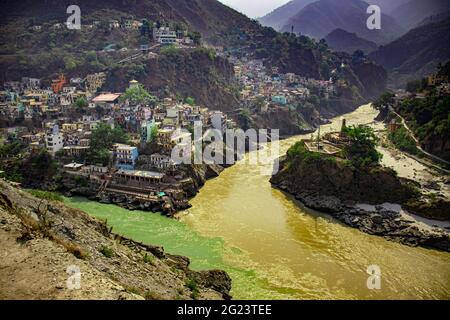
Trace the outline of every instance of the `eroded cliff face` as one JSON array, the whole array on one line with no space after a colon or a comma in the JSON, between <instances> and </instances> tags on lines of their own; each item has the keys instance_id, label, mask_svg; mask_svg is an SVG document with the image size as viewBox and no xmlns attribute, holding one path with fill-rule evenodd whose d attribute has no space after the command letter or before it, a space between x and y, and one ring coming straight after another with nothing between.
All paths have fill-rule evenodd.
<instances>
[{"instance_id":1,"label":"eroded cliff face","mask_svg":"<svg viewBox=\"0 0 450 320\"><path fill-rule=\"evenodd\" d=\"M282 57L276 56L276 58L272 58L269 62L271 64L277 65L282 73L293 73L307 77L318 79L320 79L321 75L320 68L321 58L317 52L311 49L300 46L290 46L286 56Z\"/></svg>"},{"instance_id":2,"label":"eroded cliff face","mask_svg":"<svg viewBox=\"0 0 450 320\"><path fill-rule=\"evenodd\" d=\"M312 124L318 124L319 116L318 112L315 109L307 113L308 117L304 116L303 114L285 107L283 108L272 109L265 113L256 114L251 116L251 126L255 128L272 129L278 129L281 137L296 135L316 131ZM245 123L243 123L243 119L238 119L238 123L240 127L245 128Z\"/></svg>"},{"instance_id":3,"label":"eroded cliff face","mask_svg":"<svg viewBox=\"0 0 450 320\"><path fill-rule=\"evenodd\" d=\"M196 272L189 269L189 259L185 257L170 255L160 247L139 243L115 234L105 223L92 218L81 211L67 207L62 203L38 199L21 190L14 188L4 181L0 179L0 238L1 242L0 253L3 258L0 262L0 298L5 299L160 299L217 299L230 298L231 279L224 271L218 270ZM67 286L67 267L76 266L81 272L81 289L71 291Z\"/></svg>"},{"instance_id":4,"label":"eroded cliff face","mask_svg":"<svg viewBox=\"0 0 450 320\"><path fill-rule=\"evenodd\" d=\"M377 64L370 61L363 61L365 62L353 63L352 65L352 69L354 73L357 77L360 84L361 95L366 99L371 100L376 99L386 90L388 77L387 71L380 65Z\"/></svg>"},{"instance_id":5,"label":"eroded cliff face","mask_svg":"<svg viewBox=\"0 0 450 320\"><path fill-rule=\"evenodd\" d=\"M410 186L397 177L393 171L382 167L366 168L357 169L341 161L331 158L305 158L299 157L294 159L285 159L282 163L282 170L271 179L272 183L279 186L284 186L290 193L294 194L298 193L337 197L343 202L348 201L375 204L379 204L387 202L396 203L403 203L415 195Z\"/></svg>"},{"instance_id":6,"label":"eroded cliff face","mask_svg":"<svg viewBox=\"0 0 450 320\"><path fill-rule=\"evenodd\" d=\"M180 170L183 171L188 178L182 183L182 189L187 193L188 197L194 197L205 184L208 179L211 179L219 176L219 175L224 169L222 166L214 164L194 164L192 165L184 165L180 166Z\"/></svg>"},{"instance_id":7,"label":"eroded cliff face","mask_svg":"<svg viewBox=\"0 0 450 320\"><path fill-rule=\"evenodd\" d=\"M196 101L199 105L207 107L211 110L232 111L239 108L238 86L235 79L233 66L225 59L216 56L212 53L205 50L195 50L191 51L175 50L146 61L142 66L142 70L135 78L140 82L148 89L159 97L164 97L168 95L174 95L174 98L183 99L189 96L194 97ZM121 67L111 71L105 86L108 90L115 92L122 92L128 87L128 83L130 79L129 69L125 67Z\"/></svg>"}]
</instances>

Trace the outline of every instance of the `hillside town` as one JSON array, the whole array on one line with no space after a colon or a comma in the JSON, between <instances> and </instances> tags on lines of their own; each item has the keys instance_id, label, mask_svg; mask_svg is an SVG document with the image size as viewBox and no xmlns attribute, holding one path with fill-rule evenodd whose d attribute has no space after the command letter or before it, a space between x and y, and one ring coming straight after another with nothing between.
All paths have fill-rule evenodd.
<instances>
[{"instance_id":1,"label":"hillside town","mask_svg":"<svg viewBox=\"0 0 450 320\"><path fill-rule=\"evenodd\" d=\"M286 108L293 110L310 103L311 99L321 98L328 100L337 93L337 87L333 79L325 80L319 80L311 78L307 78L291 73L281 74L277 67L267 68L264 64L264 60L252 59L246 57L242 58L232 56L228 59L233 63L236 77L241 86L241 92L240 92L244 107L250 108L257 113L263 113L269 111L269 109ZM337 85L344 85L340 83Z\"/></svg>"},{"instance_id":2,"label":"hillside town","mask_svg":"<svg viewBox=\"0 0 450 320\"><path fill-rule=\"evenodd\" d=\"M158 202L162 199L168 207L163 209L170 213L177 208L187 208L187 196L182 186L193 182L171 159L172 148L184 141L191 141L194 124L200 124L205 132L210 128L222 130L235 127L235 123L220 111L212 111L205 107L196 105L194 99L189 97L184 101L168 98L159 100L151 95L135 80L130 81L129 86L125 93L95 93L102 85L105 79L105 74L92 74L82 80L77 78L66 79L63 75L52 81L50 87L43 89L39 79L24 78L20 81L4 83L4 90L0 94L0 113L2 121L1 140L10 144L16 142L22 146L24 152L33 155L45 151L55 159L64 175L85 178L90 184L95 186L99 198L104 194L124 195L147 202ZM91 140L92 134L101 127L106 133L117 128L127 136L127 143L115 143L108 146L108 155L101 158L92 155L97 147ZM13 155L3 154L3 159Z\"/></svg>"},{"instance_id":3,"label":"hillside town","mask_svg":"<svg viewBox=\"0 0 450 320\"><path fill-rule=\"evenodd\" d=\"M82 179L89 188L89 192L71 189L67 194L80 193L104 202L125 203L128 208L134 208L129 202L138 201L138 208L154 211L163 211L169 214L189 206L187 199L192 195L192 186L197 184L184 167L173 162L171 155L174 146L184 141L191 141L195 123L202 125L203 133L212 128L223 131L237 127L236 113L227 114L195 104L195 98L187 97L181 100L173 95L161 99L149 94L141 83L132 79L124 92L102 92L107 79L107 72L99 72L79 77L67 77L62 73L49 83L40 79L28 77L4 83L0 92L0 139L10 145L20 144L21 154L37 155L43 151L49 154L64 177L77 180ZM214 48L217 54L227 58L234 67L234 74L240 89L241 110L248 110L255 115L282 108L294 110L300 106L310 105L311 97L328 99L337 92L332 79L327 81L305 78L291 73L285 74L279 73L277 68L268 69L262 60L255 60L249 57L237 57L225 54L222 48ZM140 30L151 37L150 44L171 47L177 45L180 50L194 43L198 45L198 38L193 35L194 40L183 30L155 24L152 28L136 21L110 22L109 28L123 28L127 30ZM93 142L92 135L107 134L118 128L128 139L117 139L99 151L98 142ZM4 170L16 155L2 154ZM141 45L141 52L149 52L149 45ZM115 51L113 45L107 51Z\"/></svg>"},{"instance_id":4,"label":"hillside town","mask_svg":"<svg viewBox=\"0 0 450 320\"><path fill-rule=\"evenodd\" d=\"M197 105L191 96L181 100L172 96L161 98L150 95L139 81L131 80L125 92L102 92L107 76L105 71L80 77L67 78L62 73L46 87L39 78L24 77L19 81L6 81L0 94L0 112L1 140L9 145L19 144L23 154L37 155L43 151L47 152L57 164L61 173L72 180L83 179L89 187L89 192L78 190L74 191L104 202L125 203L128 208L137 208L170 213L189 207L188 198L193 195L192 186L197 184L187 169L172 161L172 148L186 140L193 144L193 129L195 124L202 124L203 133L212 128L223 131L237 127L235 114L229 114ZM335 96L340 87L346 84L332 78L328 80L309 79L291 73L283 74L276 68L267 68L262 60L227 55L227 59L232 63L236 80L240 88L241 110L249 110L251 114L261 114L284 109L300 112L309 105L313 107L323 99L327 100ZM153 36L162 46L172 46L178 34L167 27L154 28ZM92 142L92 136L111 133L117 129L127 137L114 139L100 151L98 142ZM438 93L448 93L448 81L432 74L427 80L429 86L435 87ZM393 98L400 101L411 94L399 89ZM6 165L15 156L7 153L1 155ZM414 93L416 99L425 93ZM223 51L219 51L219 55L224 55Z\"/></svg>"},{"instance_id":5,"label":"hillside town","mask_svg":"<svg viewBox=\"0 0 450 320\"><path fill-rule=\"evenodd\" d=\"M120 17L120 19L112 19L106 20L92 19L89 21L84 21L82 27L88 30L98 30L105 29L109 31L119 30L130 33L138 32L142 35L147 36L150 41L161 44L179 44L190 45L198 43L200 35L195 32L191 32L179 25L173 26L168 23L164 23L159 21L151 22L146 19L138 20L132 17ZM49 29L53 31L61 30L67 27L65 24L59 22L52 24L47 23L43 24L34 24L29 27L30 31L39 33ZM111 51L115 51L114 45L106 48L103 50ZM126 51L128 48L121 48L122 51Z\"/></svg>"},{"instance_id":6,"label":"hillside town","mask_svg":"<svg viewBox=\"0 0 450 320\"><path fill-rule=\"evenodd\" d=\"M128 208L141 208L153 211L163 211L170 214L189 206L188 198L193 195L192 186L198 184L190 171L174 162L171 156L173 148L184 141L191 141L191 150L195 149L192 137L195 124L201 124L204 132L211 128L222 130L237 128L240 114L245 113L251 117L287 111L302 114L315 110L315 116L307 121L310 125L326 121L320 113L320 106L339 96L343 88L350 86L339 74L347 67L344 63L330 72L330 80L308 78L292 73L281 73L277 67L268 67L264 60L244 53L234 54L224 48L215 46L210 49L231 64L239 91L240 108L228 113L198 105L192 97L182 97L170 93L161 98L151 95L142 84L133 79L129 81L128 86L123 92L104 92L109 70L69 78L62 73L50 81L25 76L18 80L4 82L0 94L0 139L10 145L19 144L20 154L37 155L43 152L48 153L56 164L60 173L70 180L84 179L89 191L70 188L67 194L80 193L104 202L125 203ZM90 30L95 28L137 33L145 40L133 55L118 62L123 63L158 55L153 49L157 47L184 50L201 46L200 35L178 25L121 18L104 23L95 20L82 25ZM449 92L448 80L432 75L427 80L429 86L435 87L438 93ZM14 176L5 170L18 155L3 153L2 175ZM119 48L113 43L102 50L107 54L117 51L126 52L127 48ZM44 26L31 26L33 32L41 32L43 27L57 29L62 25ZM412 94L398 90L393 99L404 99ZM102 136L115 136L106 144L101 143ZM311 149L317 144L311 140ZM137 202L138 206L133 207L133 201ZM21 179L16 177L17 183L21 183ZM421 92L414 97L420 98Z\"/></svg>"},{"instance_id":7,"label":"hillside town","mask_svg":"<svg viewBox=\"0 0 450 320\"><path fill-rule=\"evenodd\" d=\"M450 1L438 0L97 0L93 1L1 0L0 47L0 300L175 300L161 305L161 313L178 317L208 318L246 315L252 318L278 316L291 305L298 311L296 300L447 300L450 296L450 29ZM229 303L198 304L195 300L233 300ZM280 309L271 300L292 301Z\"/></svg>"}]
</instances>

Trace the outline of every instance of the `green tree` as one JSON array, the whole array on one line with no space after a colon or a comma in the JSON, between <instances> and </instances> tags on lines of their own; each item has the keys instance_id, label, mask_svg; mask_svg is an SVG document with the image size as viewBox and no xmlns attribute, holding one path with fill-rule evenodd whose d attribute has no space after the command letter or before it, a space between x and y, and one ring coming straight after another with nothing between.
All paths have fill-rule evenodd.
<instances>
[{"instance_id":1,"label":"green tree","mask_svg":"<svg viewBox=\"0 0 450 320\"><path fill-rule=\"evenodd\" d=\"M328 49L328 45L325 39L321 39L318 44L318 47L319 51L323 53L327 51Z\"/></svg>"},{"instance_id":2,"label":"green tree","mask_svg":"<svg viewBox=\"0 0 450 320\"><path fill-rule=\"evenodd\" d=\"M92 132L90 139L90 147L89 151L86 155L85 159L88 163L95 164L108 165L110 161L110 150L115 143L121 143L125 144L129 143L129 138L123 131L120 127L112 128L108 124L100 123Z\"/></svg>"},{"instance_id":3,"label":"green tree","mask_svg":"<svg viewBox=\"0 0 450 320\"><path fill-rule=\"evenodd\" d=\"M139 64L129 64L128 67L127 75L127 79L131 80L134 79L138 79L147 75L146 66L143 64L137 63Z\"/></svg>"},{"instance_id":4,"label":"green tree","mask_svg":"<svg viewBox=\"0 0 450 320\"><path fill-rule=\"evenodd\" d=\"M243 130L247 130L251 128L253 124L253 120L252 119L250 110L246 109L243 109L239 112L238 117L238 121L241 126Z\"/></svg>"},{"instance_id":5,"label":"green tree","mask_svg":"<svg viewBox=\"0 0 450 320\"><path fill-rule=\"evenodd\" d=\"M151 130L150 137L150 141L155 141L157 139L158 135L158 128L155 126L153 126Z\"/></svg>"},{"instance_id":6,"label":"green tree","mask_svg":"<svg viewBox=\"0 0 450 320\"><path fill-rule=\"evenodd\" d=\"M201 34L198 32L191 32L189 35L189 37L193 40L194 44L199 45L201 44Z\"/></svg>"},{"instance_id":7,"label":"green tree","mask_svg":"<svg viewBox=\"0 0 450 320\"><path fill-rule=\"evenodd\" d=\"M420 152L419 151L414 140L410 135L406 128L402 127L397 130L396 131L389 134L389 138L394 144L397 148L403 151L407 152L411 154L417 154Z\"/></svg>"},{"instance_id":8,"label":"green tree","mask_svg":"<svg viewBox=\"0 0 450 320\"><path fill-rule=\"evenodd\" d=\"M69 56L68 56L64 58L64 63L66 72L67 71L71 71L77 68L77 64L75 59L73 57Z\"/></svg>"},{"instance_id":9,"label":"green tree","mask_svg":"<svg viewBox=\"0 0 450 320\"><path fill-rule=\"evenodd\" d=\"M148 92L140 83L138 86L132 87L127 89L124 95L121 96L120 100L123 102L128 100L131 104L135 105L140 104L148 104L152 103L156 101L156 98L148 93Z\"/></svg>"},{"instance_id":10,"label":"green tree","mask_svg":"<svg viewBox=\"0 0 450 320\"><path fill-rule=\"evenodd\" d=\"M120 127L111 128L111 126L104 123L99 123L95 129L92 132L90 139L90 148L93 150L101 150L103 149L110 150L115 143L122 143L124 144L129 143L129 138L123 131Z\"/></svg>"},{"instance_id":11,"label":"green tree","mask_svg":"<svg viewBox=\"0 0 450 320\"><path fill-rule=\"evenodd\" d=\"M264 96L259 96L255 99L254 106L254 107L258 109L258 110L262 108L265 105L266 101Z\"/></svg>"},{"instance_id":12,"label":"green tree","mask_svg":"<svg viewBox=\"0 0 450 320\"><path fill-rule=\"evenodd\" d=\"M420 80L412 80L407 83L406 90L409 92L420 92L422 89L422 81Z\"/></svg>"},{"instance_id":13,"label":"green tree","mask_svg":"<svg viewBox=\"0 0 450 320\"><path fill-rule=\"evenodd\" d=\"M192 106L196 105L195 104L195 100L194 98L189 96L189 98L188 96L185 100L186 103Z\"/></svg>"},{"instance_id":14,"label":"green tree","mask_svg":"<svg viewBox=\"0 0 450 320\"><path fill-rule=\"evenodd\" d=\"M151 26L150 22L146 19L143 19L142 22L142 26L140 28L140 32L142 36L149 35L150 35Z\"/></svg>"},{"instance_id":15,"label":"green tree","mask_svg":"<svg viewBox=\"0 0 450 320\"><path fill-rule=\"evenodd\" d=\"M4 144L0 144L0 156L13 156L17 155L22 151L24 150L24 145L22 145L19 141L15 140L11 143Z\"/></svg>"},{"instance_id":16,"label":"green tree","mask_svg":"<svg viewBox=\"0 0 450 320\"><path fill-rule=\"evenodd\" d=\"M311 95L307 98L307 102L308 102L314 105L314 106L318 106L320 103L320 99L317 95L313 94Z\"/></svg>"},{"instance_id":17,"label":"green tree","mask_svg":"<svg viewBox=\"0 0 450 320\"><path fill-rule=\"evenodd\" d=\"M80 108L85 108L89 105L87 99L83 96L81 97L80 97L76 100L75 104L78 108L82 109Z\"/></svg>"},{"instance_id":18,"label":"green tree","mask_svg":"<svg viewBox=\"0 0 450 320\"><path fill-rule=\"evenodd\" d=\"M394 95L392 92L386 91L373 103L374 107L379 110L383 108L384 106L393 104L393 99Z\"/></svg>"},{"instance_id":19,"label":"green tree","mask_svg":"<svg viewBox=\"0 0 450 320\"><path fill-rule=\"evenodd\" d=\"M24 182L27 184L34 184L38 182L41 183L43 179L47 179L52 177L56 174L57 170L57 164L51 156L46 150L42 150L36 154L32 154L22 162L20 169L21 174L24 178Z\"/></svg>"},{"instance_id":20,"label":"green tree","mask_svg":"<svg viewBox=\"0 0 450 320\"><path fill-rule=\"evenodd\" d=\"M357 167L367 166L378 165L381 158L381 154L377 152L376 148L378 140L372 128L362 125L356 126L347 126L344 130L345 135L349 138L350 142L344 149L344 153L349 160Z\"/></svg>"},{"instance_id":21,"label":"green tree","mask_svg":"<svg viewBox=\"0 0 450 320\"><path fill-rule=\"evenodd\" d=\"M109 164L111 156L109 151L106 149L93 149L91 148L87 154L86 159L87 162L91 164L97 164L105 166Z\"/></svg>"},{"instance_id":22,"label":"green tree","mask_svg":"<svg viewBox=\"0 0 450 320\"><path fill-rule=\"evenodd\" d=\"M364 60L365 56L364 52L361 50L356 50L352 55L352 61L353 63L357 63L363 60Z\"/></svg>"},{"instance_id":23,"label":"green tree","mask_svg":"<svg viewBox=\"0 0 450 320\"><path fill-rule=\"evenodd\" d=\"M88 51L86 54L86 61L89 62L98 61L97 53L94 51Z\"/></svg>"}]
</instances>

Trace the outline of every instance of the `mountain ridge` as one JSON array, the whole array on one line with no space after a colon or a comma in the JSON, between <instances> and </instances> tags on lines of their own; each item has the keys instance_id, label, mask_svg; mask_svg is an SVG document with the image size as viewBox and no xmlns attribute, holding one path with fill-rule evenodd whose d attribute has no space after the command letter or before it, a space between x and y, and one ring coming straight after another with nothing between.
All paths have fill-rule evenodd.
<instances>
[{"instance_id":1,"label":"mountain ridge","mask_svg":"<svg viewBox=\"0 0 450 320\"><path fill-rule=\"evenodd\" d=\"M236 51L251 58L263 59L267 68L277 67L283 73L292 72L305 77L326 80L330 79L330 72L340 66L343 60L350 60L323 49L320 44L306 37L295 37L275 32L272 28L265 27L215 0L190 0L189 3L181 0L134 1L130 0L95 1L95 3L85 0L48 0L15 2L11 0L6 0L4 8L8 10L9 16L3 11L1 22L0 39L3 44L0 48L0 67L2 80L9 80L13 77L25 76L34 77L53 71L47 75L47 81L62 72L73 76L73 71L81 71L80 76L105 70L116 69L116 62L130 54L119 52L105 52L104 48L113 43L118 43L121 47L136 50L142 42L142 35L137 31L128 31L121 28L112 29L107 26L111 19L133 18L137 19L146 18L152 22L169 23L185 26L190 32L199 31L202 35L202 41L207 45L219 46L227 51ZM70 3L79 5L82 10L82 25L96 20L101 22L101 26L81 32L74 30L55 29L53 24L63 23L67 17L66 5ZM206 105L219 110L218 103L227 102L231 105L236 105L236 99L229 99L233 90L224 79L230 79L229 68L225 66L223 75L219 68L219 82L224 84L214 91L221 99L215 99L216 103ZM140 61L127 64L127 80L138 77L144 83L150 83L144 78L150 76L146 71L153 67ZM180 83L182 93L200 97L205 96L204 92L190 89L199 87L199 83L185 83ZM349 85L354 85L362 90L356 96L371 90L360 86L364 81L359 81L353 72ZM176 80L170 88L176 87L180 79L188 79L176 69L172 79ZM29 6L21 19L17 18L27 6ZM213 100L198 98L198 102L210 102ZM111 86L117 90L124 90L123 82L121 87ZM160 91L162 81L155 85ZM33 30L34 26L40 26L41 30ZM154 74L156 79L163 75ZM151 69L163 72L161 68ZM170 55L171 50L163 50ZM195 73L202 68L194 68ZM364 78L370 75L359 74ZM224 67L226 63L217 63ZM378 67L373 66L378 74ZM195 58L204 56L194 55Z\"/></svg>"},{"instance_id":2,"label":"mountain ridge","mask_svg":"<svg viewBox=\"0 0 450 320\"><path fill-rule=\"evenodd\" d=\"M366 25L369 15L365 12L370 5L364 1L356 0L344 0L337 2L333 0L320 0L308 5L293 17L289 19L287 24L281 30L289 33L294 25L294 31L314 38L318 40L322 39L332 31L339 28L343 29L351 33L355 33L360 37L374 42L378 44L388 43L401 35L405 31L391 17L385 14L381 13L382 25L382 30L369 30Z\"/></svg>"},{"instance_id":3,"label":"mountain ridge","mask_svg":"<svg viewBox=\"0 0 450 320\"><path fill-rule=\"evenodd\" d=\"M262 17L258 18L258 20L262 25L272 27L276 30L278 30L282 28L288 20L291 17L302 9L307 5L317 0L293 0L277 8L271 12Z\"/></svg>"},{"instance_id":4,"label":"mountain ridge","mask_svg":"<svg viewBox=\"0 0 450 320\"><path fill-rule=\"evenodd\" d=\"M351 54L358 50L360 50L367 54L377 49L377 44L371 41L358 37L355 33L351 33L346 31L342 29L335 29L329 34L324 38L328 45L332 48L337 51L341 51L346 52Z\"/></svg>"},{"instance_id":5,"label":"mountain ridge","mask_svg":"<svg viewBox=\"0 0 450 320\"><path fill-rule=\"evenodd\" d=\"M450 17L445 20L440 22L430 24L413 29L403 36L396 40L384 46L382 46L376 51L369 54L369 58L385 67L390 73L390 78L391 86L396 87L403 87L407 81L417 79L432 73L440 62L446 62L450 57L450 21Z\"/></svg>"},{"instance_id":6,"label":"mountain ridge","mask_svg":"<svg viewBox=\"0 0 450 320\"><path fill-rule=\"evenodd\" d=\"M446 0L412 0L399 6L391 12L392 15L398 22L402 27L408 30L413 29L418 26L420 22L432 16L437 15L446 11L450 10L450 1Z\"/></svg>"}]
</instances>

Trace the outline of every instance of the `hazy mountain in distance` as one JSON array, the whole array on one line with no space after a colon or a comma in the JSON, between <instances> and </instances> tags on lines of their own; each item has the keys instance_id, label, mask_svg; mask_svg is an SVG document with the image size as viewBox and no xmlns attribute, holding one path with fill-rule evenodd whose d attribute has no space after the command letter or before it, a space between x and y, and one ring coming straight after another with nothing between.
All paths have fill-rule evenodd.
<instances>
[{"instance_id":1,"label":"hazy mountain in distance","mask_svg":"<svg viewBox=\"0 0 450 320\"><path fill-rule=\"evenodd\" d=\"M382 13L389 14L395 9L412 0L367 0L369 1L365 1L369 4L378 5L380 8Z\"/></svg>"},{"instance_id":2,"label":"hazy mountain in distance","mask_svg":"<svg viewBox=\"0 0 450 320\"><path fill-rule=\"evenodd\" d=\"M264 16L258 19L261 24L265 26L273 27L274 29L279 30L286 25L289 19L298 13L302 9L309 4L319 0L293 0L276 9ZM404 4L411 0L368 0L367 3L376 5L380 6L382 13L389 14L392 10ZM342 0L333 0L338 4Z\"/></svg>"},{"instance_id":3,"label":"hazy mountain in distance","mask_svg":"<svg viewBox=\"0 0 450 320\"><path fill-rule=\"evenodd\" d=\"M418 25L419 26L417 27L422 26L432 23L436 23L441 22L449 18L450 16L450 11L446 11L448 12L445 12L430 16L421 21Z\"/></svg>"},{"instance_id":4,"label":"hazy mountain in distance","mask_svg":"<svg viewBox=\"0 0 450 320\"><path fill-rule=\"evenodd\" d=\"M389 44L381 47L369 55L369 58L377 62L383 66L389 71L392 85L396 87L402 87L408 80L415 79L422 77L434 71L438 64L450 60L450 18L437 23L433 23L413 29L403 36Z\"/></svg>"},{"instance_id":5,"label":"hazy mountain in distance","mask_svg":"<svg viewBox=\"0 0 450 320\"><path fill-rule=\"evenodd\" d=\"M347 52L347 53L351 54L358 50L360 50L367 54L377 49L377 44L373 42L358 37L355 33L351 33L346 31L342 29L336 29L326 36L325 39L329 47L337 51Z\"/></svg>"},{"instance_id":6,"label":"hazy mountain in distance","mask_svg":"<svg viewBox=\"0 0 450 320\"><path fill-rule=\"evenodd\" d=\"M280 30L287 22L288 20L302 9L307 5L317 0L293 0L278 8L277 8L263 17L259 18L258 20L263 26L267 26L272 27L276 30Z\"/></svg>"},{"instance_id":7,"label":"hazy mountain in distance","mask_svg":"<svg viewBox=\"0 0 450 320\"><path fill-rule=\"evenodd\" d=\"M411 0L393 10L391 14L403 28L409 30L416 27L425 19L429 17L443 13L450 10L450 0Z\"/></svg>"},{"instance_id":8,"label":"hazy mountain in distance","mask_svg":"<svg viewBox=\"0 0 450 320\"><path fill-rule=\"evenodd\" d=\"M366 23L368 18L367 9L369 4L360 0L322 0L309 4L289 20L281 30L289 33L294 25L294 32L303 34L314 38L318 40L323 38L334 30L339 28L351 33L355 33L360 37L379 44L386 44L396 39L404 33L404 29L398 25L394 19L387 15L382 13L382 30L369 30Z\"/></svg>"}]
</instances>

